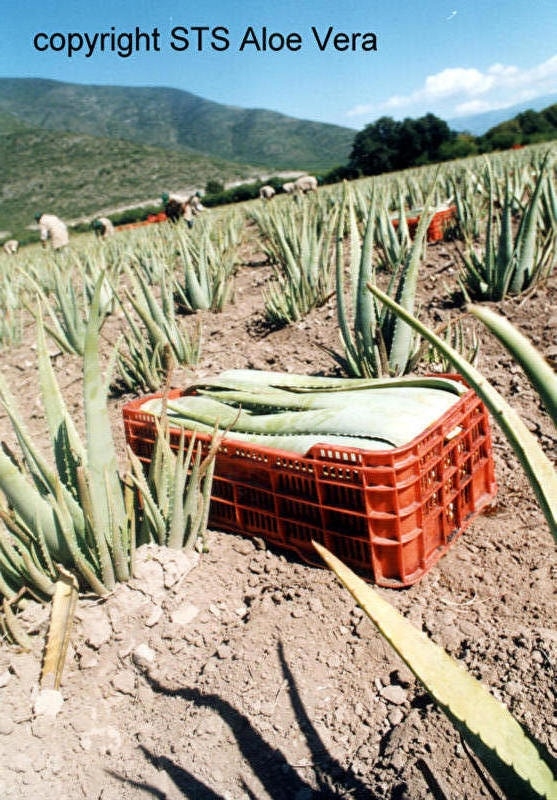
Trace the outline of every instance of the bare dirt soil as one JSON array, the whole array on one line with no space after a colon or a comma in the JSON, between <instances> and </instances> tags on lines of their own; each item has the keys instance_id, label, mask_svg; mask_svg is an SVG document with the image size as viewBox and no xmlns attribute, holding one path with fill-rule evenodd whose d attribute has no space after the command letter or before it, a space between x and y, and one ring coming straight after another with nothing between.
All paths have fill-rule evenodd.
<instances>
[{"instance_id":1,"label":"bare dirt soil","mask_svg":"<svg viewBox=\"0 0 557 800\"><path fill-rule=\"evenodd\" d=\"M64 703L57 714L42 714L34 705L49 609L33 603L21 614L36 643L30 653L4 643L0 645L0 796L5 800L34 800L40 796L66 800L138 800L142 798L214 800L350 798L365 800L478 800L494 797L473 757L451 725L330 572L310 565L257 539L210 530L207 553L190 558L154 547L140 550L135 579L105 600L81 596L61 688ZM470 525L445 556L415 585L404 590L378 589L385 598L492 689L531 734L557 756L555 701L557 559L553 540L521 468L495 425L492 432L498 495L493 507ZM220 314L202 313L203 349L198 369L174 374L175 386L225 369L246 367L334 375L339 370L325 348L339 349L334 300L288 328L270 332L263 323L261 290L273 273L258 248L253 229L248 229L236 278L234 301ZM554 428L520 370L496 343L481 331L480 369L517 409L548 454L554 459L557 440ZM454 242L429 245L420 286L421 315L436 326L455 313L457 256ZM550 359L557 359L557 283L554 279L527 297L506 301L498 306ZM28 324L23 344L1 351L2 368L38 441L46 440L37 389L33 324ZM81 408L80 361L60 354L54 359L61 386L79 421ZM122 407L131 395L110 399L115 439L124 456ZM121 320L115 315L107 322L106 337L113 342ZM5 414L0 415L0 438L13 438Z\"/></svg>"}]
</instances>

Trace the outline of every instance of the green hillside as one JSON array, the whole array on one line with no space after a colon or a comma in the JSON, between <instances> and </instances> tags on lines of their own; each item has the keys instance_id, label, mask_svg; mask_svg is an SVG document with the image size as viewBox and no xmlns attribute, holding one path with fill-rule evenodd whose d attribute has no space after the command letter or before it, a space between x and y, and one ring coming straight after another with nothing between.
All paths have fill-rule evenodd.
<instances>
[{"instance_id":1,"label":"green hillside","mask_svg":"<svg viewBox=\"0 0 557 800\"><path fill-rule=\"evenodd\" d=\"M86 86L40 79L14 78L0 78L0 112L8 112L27 124L51 130L64 130L88 135L129 140L137 143L172 149L189 148L209 156L276 169L321 171L346 162L355 132L344 127L296 119L275 112L258 109L244 109L212 102L185 91L161 87Z\"/></svg>"},{"instance_id":2,"label":"green hillside","mask_svg":"<svg viewBox=\"0 0 557 800\"><path fill-rule=\"evenodd\" d=\"M127 141L31 128L18 123L10 131L11 117L0 112L0 162L2 166L2 188L0 196L0 231L24 240L26 227L33 223L34 213L48 211L70 220L116 207L141 203L151 198L158 199L164 190L202 189L210 178L225 183L253 178L258 172L255 168L201 155L186 150L168 150L136 144Z\"/></svg>"}]
</instances>

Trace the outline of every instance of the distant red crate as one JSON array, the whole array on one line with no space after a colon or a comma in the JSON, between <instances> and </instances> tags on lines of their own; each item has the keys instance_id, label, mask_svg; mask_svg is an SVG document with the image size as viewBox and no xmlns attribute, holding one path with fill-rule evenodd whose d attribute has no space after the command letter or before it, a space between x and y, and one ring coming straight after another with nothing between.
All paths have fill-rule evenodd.
<instances>
[{"instance_id":1,"label":"distant red crate","mask_svg":"<svg viewBox=\"0 0 557 800\"><path fill-rule=\"evenodd\" d=\"M452 206L437 211L434 215L428 227L427 234L427 240L429 243L443 240L446 228L456 219L457 210L456 206ZM411 237L414 236L420 217L418 215L406 218ZM391 220L394 227L397 228L400 222L396 217Z\"/></svg>"},{"instance_id":2,"label":"distant red crate","mask_svg":"<svg viewBox=\"0 0 557 800\"><path fill-rule=\"evenodd\" d=\"M212 528L264 538L269 543L295 551L308 563L324 566L312 545L312 539L321 543L359 574L378 585L393 588L409 586L424 576L496 494L490 427L486 408L471 389L453 406L409 444L389 450L374 451L317 444L305 456L239 442L227 434L216 457L209 522ZM146 464L151 460L156 434L155 417L140 410L144 402L157 394L132 400L123 409L126 440L135 454ZM171 445L177 449L181 429L171 428ZM211 439L208 435L196 434L206 449ZM180 390L172 390L173 398L184 393Z\"/></svg>"}]
</instances>

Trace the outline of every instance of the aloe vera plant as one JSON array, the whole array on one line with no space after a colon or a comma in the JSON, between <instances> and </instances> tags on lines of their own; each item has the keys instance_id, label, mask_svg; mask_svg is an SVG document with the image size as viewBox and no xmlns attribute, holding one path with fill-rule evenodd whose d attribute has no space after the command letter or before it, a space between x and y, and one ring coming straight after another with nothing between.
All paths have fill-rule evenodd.
<instances>
[{"instance_id":1,"label":"aloe vera plant","mask_svg":"<svg viewBox=\"0 0 557 800\"><path fill-rule=\"evenodd\" d=\"M425 687L484 763L486 767L504 791L508 800L525 800L529 798L545 798L551 800L557 799L557 781L550 763L541 757L537 746L502 703L495 698L486 687L472 676L455 660L408 621L389 603L322 545L314 541L314 546L327 565L337 576L384 637Z\"/></svg>"},{"instance_id":2,"label":"aloe vera plant","mask_svg":"<svg viewBox=\"0 0 557 800\"><path fill-rule=\"evenodd\" d=\"M0 395L18 439L24 458L21 463L11 454L0 449L0 484L5 500L0 507L0 514L6 528L4 561L11 561L11 569L0 567L9 592L17 591L22 584L34 586L43 594L51 594L57 575L56 563L77 571L83 581L101 596L108 593L117 582L130 577L132 537L128 509L132 494L120 478L106 403L107 383L101 372L99 361L99 333L103 318L99 305L102 278L94 294L87 328L83 364L83 388L86 435L85 442L81 440L61 395L47 351L44 329L38 325L38 350L41 391L56 467L52 467L36 447L17 411L17 405L4 381L0 383Z\"/></svg>"},{"instance_id":3,"label":"aloe vera plant","mask_svg":"<svg viewBox=\"0 0 557 800\"><path fill-rule=\"evenodd\" d=\"M505 186L500 215L495 215L495 196L496 188L490 160L486 160L485 174L488 193L488 214L486 223L484 253L480 254L474 245L469 241L466 253L462 254L463 270L460 281L466 295L473 300L501 300L508 294L520 294L548 276L555 264L555 232L551 229L543 235L538 223L541 213L542 191L545 183L550 157L549 151L541 162L531 198L524 207L517 233L513 237L513 216L515 212L515 193L511 190L509 174L505 175Z\"/></svg>"},{"instance_id":4,"label":"aloe vera plant","mask_svg":"<svg viewBox=\"0 0 557 800\"><path fill-rule=\"evenodd\" d=\"M63 352L83 356L87 323L87 299L83 290L80 295L76 290L66 271L62 271L58 264L53 264L52 277L52 287L48 295L42 291L39 285L33 280L33 285L38 293L50 319L50 323L44 323L44 327ZM27 305L29 310L36 315L36 306Z\"/></svg>"},{"instance_id":5,"label":"aloe vera plant","mask_svg":"<svg viewBox=\"0 0 557 800\"><path fill-rule=\"evenodd\" d=\"M128 269L127 274L132 288L126 292L128 301L143 325L138 325L134 317L123 302L121 305L128 324L123 336L124 346L118 348L117 369L122 383L131 390L156 391L163 385L172 363L182 366L191 366L197 363L199 358L201 337L201 327L199 322L194 322L192 333L187 328L186 321L176 313L173 294L167 283L167 279L162 274L160 282L160 302L156 297L148 282L138 269Z\"/></svg>"},{"instance_id":6,"label":"aloe vera plant","mask_svg":"<svg viewBox=\"0 0 557 800\"><path fill-rule=\"evenodd\" d=\"M275 206L252 214L265 238L265 247L275 272L275 281L264 290L265 313L267 320L276 325L290 324L303 318L312 309L324 304L331 292L331 249L338 210L336 205L326 211L318 202L305 202L300 206Z\"/></svg>"},{"instance_id":7,"label":"aloe vera plant","mask_svg":"<svg viewBox=\"0 0 557 800\"><path fill-rule=\"evenodd\" d=\"M180 303L189 311L203 310L220 311L233 295L233 280L236 267L239 218L232 216L213 228L208 222L198 226L196 235L188 235L180 229L175 232L175 244L179 262L183 270L183 281L175 281L175 289Z\"/></svg>"},{"instance_id":8,"label":"aloe vera plant","mask_svg":"<svg viewBox=\"0 0 557 800\"><path fill-rule=\"evenodd\" d=\"M49 318L49 322L43 322L45 329L63 352L80 356L84 355L85 343L90 307L97 283L100 283L99 306L102 321L113 311L115 293L107 271L101 268L87 251L83 256L73 258L73 275L79 275L79 286L76 287L69 264L53 262L51 266L50 285L48 291L43 290L38 280L30 275L26 277L40 298ZM36 303L27 302L27 309L37 318Z\"/></svg>"},{"instance_id":9,"label":"aloe vera plant","mask_svg":"<svg viewBox=\"0 0 557 800\"><path fill-rule=\"evenodd\" d=\"M98 595L105 596L120 582L130 579L136 542L136 519L144 540L155 539L169 546L182 547L192 543L204 532L207 520L213 464L213 450L203 459L192 449L174 456L164 438L157 444L157 455L147 484L138 463L133 466L133 474L120 474L107 409L107 393L115 357L114 350L105 376L100 369L99 335L104 315L99 307L102 275L95 289L87 325L83 363L83 392L85 423L85 441L81 438L63 400L47 350L40 308L38 312L38 353L41 394L53 452L53 465L38 449L17 410L17 403L4 380L0 379L0 399L10 419L22 453L20 459L4 445L0 450L0 594L4 599L4 614L0 618L0 625L11 638L24 642L24 632L19 629L11 605L17 603L23 591L43 600L54 597L65 576L72 575ZM50 662L56 675L60 673L65 637L57 622L53 634L53 647ZM137 486L149 502L142 508L137 507Z\"/></svg>"},{"instance_id":10,"label":"aloe vera plant","mask_svg":"<svg viewBox=\"0 0 557 800\"><path fill-rule=\"evenodd\" d=\"M147 475L142 463L129 447L128 452L131 465L130 478L141 496L142 504L137 531L137 543L154 541L161 545L176 549L192 549L204 536L207 525L216 452L221 437L215 436L207 453L203 459L201 443L197 443L194 434L185 448L185 436L183 431L176 452L171 448L168 421L164 412L161 421L157 421L157 434L151 462Z\"/></svg>"},{"instance_id":11,"label":"aloe vera plant","mask_svg":"<svg viewBox=\"0 0 557 800\"><path fill-rule=\"evenodd\" d=\"M14 284L14 275L6 274L0 275L0 306L3 310L0 320L0 346L7 346L20 343L23 328L22 321L22 311L23 305L19 289L17 277Z\"/></svg>"},{"instance_id":12,"label":"aloe vera plant","mask_svg":"<svg viewBox=\"0 0 557 800\"><path fill-rule=\"evenodd\" d=\"M361 377L378 377L386 375L402 375L411 370L419 351L417 340L411 328L390 312L388 308L383 308L367 290L367 284L376 280L376 272L373 260L374 230L376 216L374 197L372 201L361 247L358 240L358 232L350 188L346 185L342 211L339 223L336 253L336 289L338 321L344 349L343 364L350 375ZM388 293L393 296L407 309L414 310L418 273L424 250L427 229L431 219L430 202L432 197L433 187L427 198L416 232L414 242L390 282ZM344 213L348 214L349 239L351 243L350 254L351 309L346 309L345 296L344 261Z\"/></svg>"},{"instance_id":13,"label":"aloe vera plant","mask_svg":"<svg viewBox=\"0 0 557 800\"><path fill-rule=\"evenodd\" d=\"M383 255L383 264L390 272L396 272L405 261L411 246L411 238L406 216L404 200L400 193L399 200L398 226L394 227L392 219L386 208L382 206L377 216L375 241Z\"/></svg>"}]
</instances>

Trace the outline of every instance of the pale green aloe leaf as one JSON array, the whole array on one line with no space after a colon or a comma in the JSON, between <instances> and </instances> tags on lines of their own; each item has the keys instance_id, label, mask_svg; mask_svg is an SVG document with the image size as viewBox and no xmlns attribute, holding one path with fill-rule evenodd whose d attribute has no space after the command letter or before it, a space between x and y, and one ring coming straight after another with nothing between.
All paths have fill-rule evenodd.
<instances>
[{"instance_id":1,"label":"pale green aloe leaf","mask_svg":"<svg viewBox=\"0 0 557 800\"><path fill-rule=\"evenodd\" d=\"M200 464L200 454L198 454L194 461L191 476L185 496L184 510L185 520L185 528L182 535L183 541L183 546L186 550L191 549L195 546L198 534L203 532L200 529L201 520L203 519L203 508L202 481L199 470Z\"/></svg>"},{"instance_id":2,"label":"pale green aloe leaf","mask_svg":"<svg viewBox=\"0 0 557 800\"><path fill-rule=\"evenodd\" d=\"M104 277L102 273L97 283L91 305L89 321L87 326L83 367L84 407L86 425L87 469L87 482L90 494L94 536L98 540L104 536L110 548L117 580L129 580L128 555L121 552L127 538L128 522L107 405L106 386L100 367L99 350L99 332L103 317L100 310L100 294ZM119 565L126 565L122 572ZM110 588L111 581L106 581Z\"/></svg>"},{"instance_id":3,"label":"pale green aloe leaf","mask_svg":"<svg viewBox=\"0 0 557 800\"><path fill-rule=\"evenodd\" d=\"M433 215L431 204L435 186L435 179L425 202L416 231L414 240L401 273L396 295L397 302L411 314L414 310L417 287L418 273L423 256L423 251L425 246L427 230ZM388 356L390 369L392 374L399 375L404 373L414 350L415 335L411 327L400 318L396 318L393 328L393 334Z\"/></svg>"},{"instance_id":4,"label":"pale green aloe leaf","mask_svg":"<svg viewBox=\"0 0 557 800\"><path fill-rule=\"evenodd\" d=\"M466 308L471 314L482 322L503 344L524 371L533 386L539 395L553 421L557 426L557 375L547 361L525 336L521 333L505 318L486 307L475 305L470 305Z\"/></svg>"},{"instance_id":5,"label":"pale green aloe leaf","mask_svg":"<svg viewBox=\"0 0 557 800\"><path fill-rule=\"evenodd\" d=\"M161 511L146 479L142 463L128 446L128 456L130 460L132 468L132 472L130 478L135 488L140 492L143 505L143 513L146 519L146 525L152 537L160 544L165 544L166 534L166 525L164 516Z\"/></svg>"},{"instance_id":6,"label":"pale green aloe leaf","mask_svg":"<svg viewBox=\"0 0 557 800\"><path fill-rule=\"evenodd\" d=\"M395 312L447 357L483 401L503 431L519 460L529 480L548 523L553 536L557 539L557 475L553 465L523 421L500 393L488 382L486 378L454 349L375 286L369 286L370 291Z\"/></svg>"},{"instance_id":7,"label":"pale green aloe leaf","mask_svg":"<svg viewBox=\"0 0 557 800\"><path fill-rule=\"evenodd\" d=\"M39 304L38 314L37 339L37 348L41 395L51 439L54 445L59 472L63 466L67 470L70 459L77 460L83 463L86 458L85 448L82 442L64 401L54 374L50 357L48 353L42 319L41 309ZM64 442L60 442L62 432L71 452L61 452Z\"/></svg>"},{"instance_id":8,"label":"pale green aloe leaf","mask_svg":"<svg viewBox=\"0 0 557 800\"><path fill-rule=\"evenodd\" d=\"M354 322L357 342L359 341L362 354L372 362L373 374L378 375L381 369L379 356L376 343L376 330L378 325L377 312L375 300L367 290L367 283L375 279L375 271L373 263L373 252L375 221L375 195L374 193L371 203L360 256L360 262L358 275Z\"/></svg>"},{"instance_id":9,"label":"pale green aloe leaf","mask_svg":"<svg viewBox=\"0 0 557 800\"><path fill-rule=\"evenodd\" d=\"M537 180L532 197L527 207L518 232L516 241L517 259L514 272L509 287L511 293L518 294L525 290L531 282L535 269L535 256L537 232L537 222L540 209L540 197L545 175L545 171L549 156L549 150L541 164Z\"/></svg>"},{"instance_id":10,"label":"pale green aloe leaf","mask_svg":"<svg viewBox=\"0 0 557 800\"><path fill-rule=\"evenodd\" d=\"M418 630L375 590L356 575L341 561L320 544L312 542L329 568L333 571L381 633L472 745L496 780L503 784L509 800L521 800L532 795L553 800L557 797L557 782L548 764L541 759L537 747L502 703L443 649Z\"/></svg>"},{"instance_id":11,"label":"pale green aloe leaf","mask_svg":"<svg viewBox=\"0 0 557 800\"><path fill-rule=\"evenodd\" d=\"M340 336L345 348L347 359L352 363L357 364L357 352L353 342L348 321L348 312L346 307L345 292L344 267L344 251L343 242L344 236L345 214L346 205L348 201L348 188L345 186L342 211L339 215L338 224L336 248L336 268L335 266L336 280L337 319L340 332ZM355 268L352 261L352 270L356 269Z\"/></svg>"},{"instance_id":12,"label":"pale green aloe leaf","mask_svg":"<svg viewBox=\"0 0 557 800\"><path fill-rule=\"evenodd\" d=\"M184 512L184 494L187 481L188 466L193 446L194 436L190 439L186 456L185 452L185 432L181 431L178 449L173 460L173 472L170 476L171 483L169 525L166 545L172 549L178 549L182 546L186 527L186 518Z\"/></svg>"},{"instance_id":13,"label":"pale green aloe leaf","mask_svg":"<svg viewBox=\"0 0 557 800\"><path fill-rule=\"evenodd\" d=\"M457 394L462 394L467 389L462 384L451 379L440 376L422 376L410 375L393 377L369 378L345 378L318 376L250 369L230 369L219 373L218 378L212 380L216 385L237 388L254 387L258 392L268 387L281 387L297 393L313 393L317 391L338 392L342 391L380 388L409 387L414 386L436 388L440 390L451 391Z\"/></svg>"},{"instance_id":14,"label":"pale green aloe leaf","mask_svg":"<svg viewBox=\"0 0 557 800\"><path fill-rule=\"evenodd\" d=\"M58 560L67 561L69 554L65 541L59 530L50 504L47 499L40 494L19 469L0 447L0 489L4 494L10 506L30 530L35 524L39 524L51 554Z\"/></svg>"}]
</instances>

